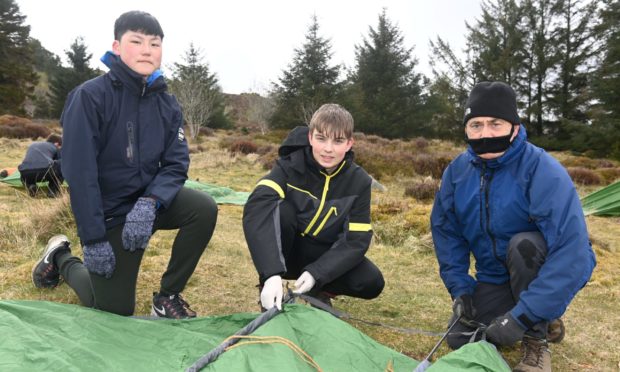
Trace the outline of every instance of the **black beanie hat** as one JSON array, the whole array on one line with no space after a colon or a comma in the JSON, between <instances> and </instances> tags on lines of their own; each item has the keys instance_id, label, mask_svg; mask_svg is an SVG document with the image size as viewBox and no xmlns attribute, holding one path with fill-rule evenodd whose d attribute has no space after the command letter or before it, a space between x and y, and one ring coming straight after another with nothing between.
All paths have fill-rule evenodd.
<instances>
[{"instance_id":1,"label":"black beanie hat","mask_svg":"<svg viewBox=\"0 0 620 372\"><path fill-rule=\"evenodd\" d=\"M465 108L465 114L463 120L464 126L471 118L484 116L503 119L513 124L520 124L520 120L517 110L516 93L510 86L502 82L481 82L476 84L470 93Z\"/></svg>"}]
</instances>

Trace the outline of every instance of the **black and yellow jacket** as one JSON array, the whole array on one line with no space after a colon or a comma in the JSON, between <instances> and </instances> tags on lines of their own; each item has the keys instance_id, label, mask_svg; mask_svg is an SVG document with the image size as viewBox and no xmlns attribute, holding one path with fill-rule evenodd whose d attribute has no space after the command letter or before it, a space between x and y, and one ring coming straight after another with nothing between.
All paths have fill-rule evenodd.
<instances>
[{"instance_id":1,"label":"black and yellow jacket","mask_svg":"<svg viewBox=\"0 0 620 372\"><path fill-rule=\"evenodd\" d=\"M281 247L279 206L283 199L295 207L297 219L297 224L304 239L311 239L318 246L323 245L328 248L318 259L304 268L315 278L319 286L331 282L360 263L369 247L372 235L370 220L371 177L362 168L353 162L353 152L349 151L337 169L330 175L314 160L308 138L308 127L297 127L291 131L279 150L280 157L270 173L259 181L244 208L243 225L245 235L253 261L261 278L266 279L273 275L282 274L287 271Z\"/></svg>"}]
</instances>

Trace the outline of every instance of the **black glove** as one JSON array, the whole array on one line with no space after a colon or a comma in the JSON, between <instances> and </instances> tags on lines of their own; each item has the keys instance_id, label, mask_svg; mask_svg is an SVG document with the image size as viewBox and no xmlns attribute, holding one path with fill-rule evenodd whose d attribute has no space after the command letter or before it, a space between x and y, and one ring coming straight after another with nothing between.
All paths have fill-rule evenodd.
<instances>
[{"instance_id":1,"label":"black glove","mask_svg":"<svg viewBox=\"0 0 620 372\"><path fill-rule=\"evenodd\" d=\"M473 300L472 296L468 294L464 294L456 298L454 301L452 309L453 309L454 318L462 317L466 320L473 320L476 315L476 310L473 305Z\"/></svg>"},{"instance_id":2,"label":"black glove","mask_svg":"<svg viewBox=\"0 0 620 372\"><path fill-rule=\"evenodd\" d=\"M490 324L486 330L486 336L490 342L498 346L511 346L522 339L526 330L514 319L509 311L508 313L494 319Z\"/></svg>"}]
</instances>

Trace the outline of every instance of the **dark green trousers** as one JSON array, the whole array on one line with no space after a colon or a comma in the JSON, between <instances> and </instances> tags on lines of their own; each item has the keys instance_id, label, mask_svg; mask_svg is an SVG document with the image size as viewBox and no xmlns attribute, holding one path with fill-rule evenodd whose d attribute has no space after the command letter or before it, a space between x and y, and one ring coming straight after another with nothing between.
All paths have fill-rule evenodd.
<instances>
[{"instance_id":1,"label":"dark green trousers","mask_svg":"<svg viewBox=\"0 0 620 372\"><path fill-rule=\"evenodd\" d=\"M212 236L217 221L217 205L209 195L203 192L182 187L169 208L158 214L154 223L153 231L179 229L172 246L171 257L167 268L162 277L159 290L165 293L173 294L182 292ZM106 236L112 247L116 258L116 268L110 280L96 274L89 273L79 258L66 254L55 257L62 277L75 291L83 305L122 315L133 315L135 306L136 284L140 265L144 251L140 250L131 253L123 248L122 239L123 224L107 230Z\"/></svg>"}]
</instances>

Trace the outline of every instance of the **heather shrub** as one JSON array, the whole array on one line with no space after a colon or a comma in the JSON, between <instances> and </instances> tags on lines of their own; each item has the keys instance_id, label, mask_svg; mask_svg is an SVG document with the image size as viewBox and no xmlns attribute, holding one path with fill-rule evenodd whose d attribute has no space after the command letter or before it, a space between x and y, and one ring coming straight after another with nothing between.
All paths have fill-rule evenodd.
<instances>
[{"instance_id":1,"label":"heather shrub","mask_svg":"<svg viewBox=\"0 0 620 372\"><path fill-rule=\"evenodd\" d=\"M418 200L431 200L434 198L435 194L439 188L440 181L429 177L428 177L423 180L415 182L410 185L406 186L404 193L406 197L407 196L412 197Z\"/></svg>"},{"instance_id":2,"label":"heather shrub","mask_svg":"<svg viewBox=\"0 0 620 372\"><path fill-rule=\"evenodd\" d=\"M247 140L237 140L230 144L229 151L234 154L239 153L245 154L256 153L258 149L257 145L251 141Z\"/></svg>"},{"instance_id":3,"label":"heather shrub","mask_svg":"<svg viewBox=\"0 0 620 372\"><path fill-rule=\"evenodd\" d=\"M441 155L431 154L418 154L413 160L413 167L415 171L418 175L427 176L431 176L434 178L440 179L442 175L444 170L452 159Z\"/></svg>"},{"instance_id":4,"label":"heather shrub","mask_svg":"<svg viewBox=\"0 0 620 372\"><path fill-rule=\"evenodd\" d=\"M34 140L47 137L52 133L51 129L43 125L33 123L28 119L18 117L10 115L0 116L0 137L13 138L28 138Z\"/></svg>"},{"instance_id":5,"label":"heather shrub","mask_svg":"<svg viewBox=\"0 0 620 372\"><path fill-rule=\"evenodd\" d=\"M263 169L268 170L269 170L274 166L277 159L278 159L278 155L277 148L273 147L270 151L263 154L259 157L259 161L262 165Z\"/></svg>"},{"instance_id":6,"label":"heather shrub","mask_svg":"<svg viewBox=\"0 0 620 372\"><path fill-rule=\"evenodd\" d=\"M568 167L567 169L568 173L572 179L575 184L588 185L599 185L603 183L603 180L601 176L595 172L589 169L582 167Z\"/></svg>"},{"instance_id":7,"label":"heather shrub","mask_svg":"<svg viewBox=\"0 0 620 372\"><path fill-rule=\"evenodd\" d=\"M618 179L620 179L620 167L615 167L613 168L609 168L599 169L597 173L601 176L602 179L604 184L608 184L612 183Z\"/></svg>"}]
</instances>

